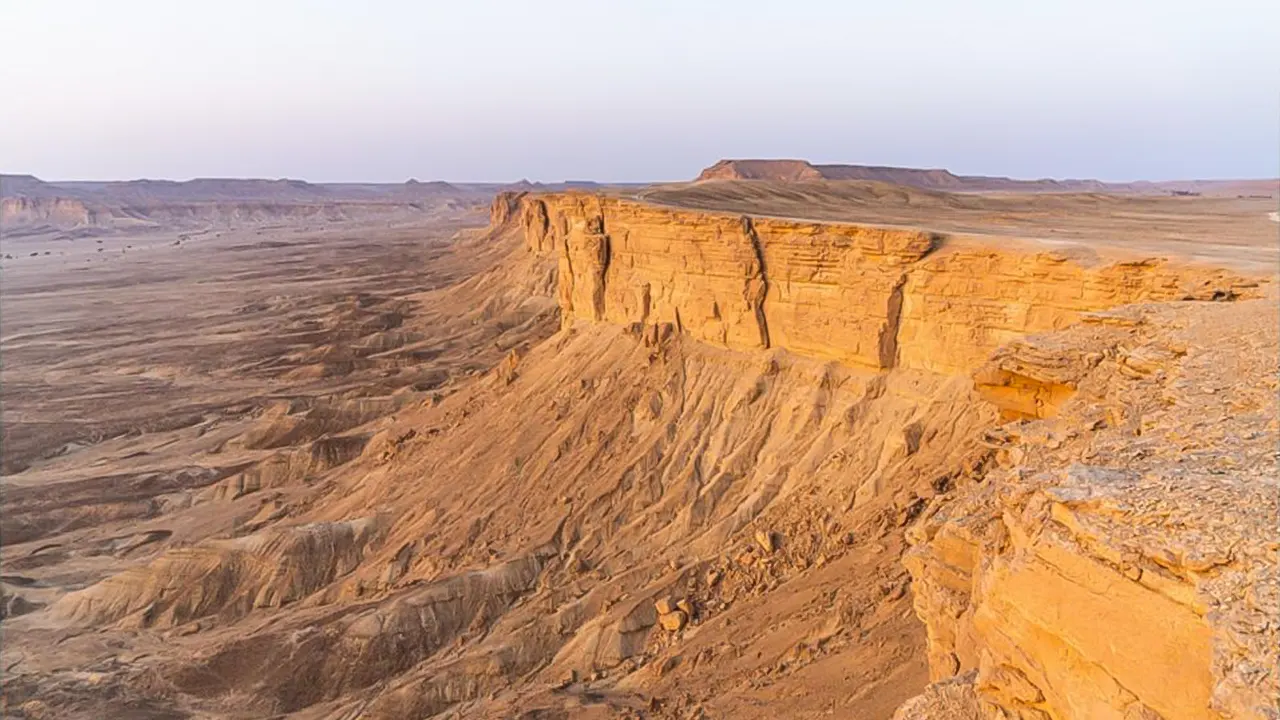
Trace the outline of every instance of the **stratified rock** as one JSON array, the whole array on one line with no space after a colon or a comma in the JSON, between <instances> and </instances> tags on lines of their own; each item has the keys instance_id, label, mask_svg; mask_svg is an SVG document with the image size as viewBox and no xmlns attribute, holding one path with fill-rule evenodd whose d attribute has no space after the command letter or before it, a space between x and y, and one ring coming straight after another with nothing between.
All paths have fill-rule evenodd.
<instances>
[{"instance_id":1,"label":"stratified rock","mask_svg":"<svg viewBox=\"0 0 1280 720\"><path fill-rule=\"evenodd\" d=\"M566 323L579 319L642 327L665 323L698 340L738 350L784 348L801 355L875 369L898 367L964 374L983 364L997 347L1028 334L1066 327L1093 312L1133 302L1249 296L1251 283L1229 271L1153 260L1082 264L1072 256L1021 245L1004 247L920 230L811 222L659 206L624 198L569 193L524 196L520 201L526 246L531 252L559 260L559 300ZM1034 417L1036 402L1049 406L1060 404L1064 388L1031 389L1030 405L1018 411ZM999 368L984 384L1024 395L1015 369Z\"/></svg>"},{"instance_id":2,"label":"stratified rock","mask_svg":"<svg viewBox=\"0 0 1280 720\"><path fill-rule=\"evenodd\" d=\"M928 628L930 666L935 681L976 670L975 692L995 717L1105 718L1276 718L1280 682L1276 518L1280 516L1275 392L1237 379L1274 371L1279 317L1270 300L1243 306L1191 305L1142 306L1099 318L1053 336L1015 343L996 355L995 367L1023 378L1023 388L1069 386L1073 393L1050 402L1024 402L1006 392L983 392L1022 417L1052 418L1006 425L1012 461L937 510L908 533L915 546L904 559L915 581L915 609Z\"/></svg>"}]
</instances>

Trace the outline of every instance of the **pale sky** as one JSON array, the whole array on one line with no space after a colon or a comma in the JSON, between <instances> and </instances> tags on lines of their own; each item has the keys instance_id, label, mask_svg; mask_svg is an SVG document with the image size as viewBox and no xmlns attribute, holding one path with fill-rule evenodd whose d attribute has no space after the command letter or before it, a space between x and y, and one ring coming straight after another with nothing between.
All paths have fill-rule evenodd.
<instances>
[{"instance_id":1,"label":"pale sky","mask_svg":"<svg viewBox=\"0 0 1280 720\"><path fill-rule=\"evenodd\" d=\"M0 0L0 172L32 173L47 179L191 178L213 176L291 177L315 181L487 181L588 179L618 181L686 179L721 157L799 157L814 161L941 167L961 173L1038 177L1094 177L1108 180L1264 177L1280 175L1280 2L1268 0L455 0L450 2L374 0Z\"/></svg>"}]
</instances>

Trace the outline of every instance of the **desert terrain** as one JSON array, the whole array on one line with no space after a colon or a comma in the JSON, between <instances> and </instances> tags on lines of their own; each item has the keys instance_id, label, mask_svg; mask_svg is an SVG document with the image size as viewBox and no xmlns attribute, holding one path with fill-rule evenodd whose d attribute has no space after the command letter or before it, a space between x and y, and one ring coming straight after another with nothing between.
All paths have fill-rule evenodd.
<instances>
[{"instance_id":1,"label":"desert terrain","mask_svg":"<svg viewBox=\"0 0 1280 720\"><path fill-rule=\"evenodd\" d=\"M3 418L0 689L5 717L27 718L1027 718L1277 718L1278 512L1276 181L1126 185L977 178L935 171L724 160L692 182L648 186L316 185L294 181L55 183L7 175L0 184L0 347Z\"/></svg>"}]
</instances>

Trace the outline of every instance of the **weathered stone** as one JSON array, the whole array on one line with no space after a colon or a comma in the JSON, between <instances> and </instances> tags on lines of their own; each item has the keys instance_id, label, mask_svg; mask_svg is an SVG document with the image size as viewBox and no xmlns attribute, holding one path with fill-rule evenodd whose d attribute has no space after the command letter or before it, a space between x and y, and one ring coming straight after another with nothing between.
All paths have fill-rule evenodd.
<instances>
[{"instance_id":1,"label":"weathered stone","mask_svg":"<svg viewBox=\"0 0 1280 720\"><path fill-rule=\"evenodd\" d=\"M991 472L925 519L907 536L914 545L904 560L914 579L914 607L929 631L931 676L936 680L977 669L976 692L996 717L1165 719L1272 718L1280 686L1278 624L1253 620L1280 614L1280 592L1276 592L1276 429L1277 398L1270 389L1230 379L1249 376L1259 356L1275 357L1280 349L1275 311L1141 305L1142 322L1083 324L1058 334L1011 344L993 362L1040 382L1076 388L1049 414L1037 403L1024 416L1056 418L1011 426L1019 462ZM1146 358L1137 368L1090 362L1089 357L1113 346L1122 356ZM1231 440L1204 430L1230 416ZM1155 335L1172 341L1179 351L1158 351L1145 339ZM1097 423L1100 408L1112 421ZM1088 453L1091 465L1074 461ZM1204 384L1223 390L1205 393Z\"/></svg>"},{"instance_id":2,"label":"weathered stone","mask_svg":"<svg viewBox=\"0 0 1280 720\"><path fill-rule=\"evenodd\" d=\"M684 611L678 609L659 615L659 624L666 630L670 632L677 632L684 628L687 622L688 618Z\"/></svg>"},{"instance_id":3,"label":"weathered stone","mask_svg":"<svg viewBox=\"0 0 1280 720\"><path fill-rule=\"evenodd\" d=\"M1058 254L951 241L946 252L938 252L944 236L919 230L753 217L723 212L677 209L623 198L569 193L526 196L522 201L527 245L531 251L560 258L560 302L566 319L606 320L620 325L666 323L696 339L739 350L785 348L800 355L875 368L905 367L951 373L969 371L983 363L994 349L1022 335L1063 327L1088 313L1136 301L1173 300L1237 292L1238 277L1218 270L1175 267L1160 262L1121 262L1083 266ZM1009 395L1011 409L1035 418L1061 403L1070 386L1024 377L1012 370L985 383L993 394Z\"/></svg>"}]
</instances>

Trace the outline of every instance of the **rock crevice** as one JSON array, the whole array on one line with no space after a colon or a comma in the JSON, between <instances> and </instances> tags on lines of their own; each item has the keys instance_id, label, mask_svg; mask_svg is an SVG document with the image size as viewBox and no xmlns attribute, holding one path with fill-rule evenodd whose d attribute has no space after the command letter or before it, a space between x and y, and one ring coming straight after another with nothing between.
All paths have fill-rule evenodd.
<instances>
[{"instance_id":1,"label":"rock crevice","mask_svg":"<svg viewBox=\"0 0 1280 720\"><path fill-rule=\"evenodd\" d=\"M744 291L744 299L753 307L755 314L763 347L767 348L771 347L765 303L769 290L769 281L763 251L758 237L755 231L750 217L744 216L742 220L743 226L743 233L750 243L755 254L757 274L749 277Z\"/></svg>"}]
</instances>

